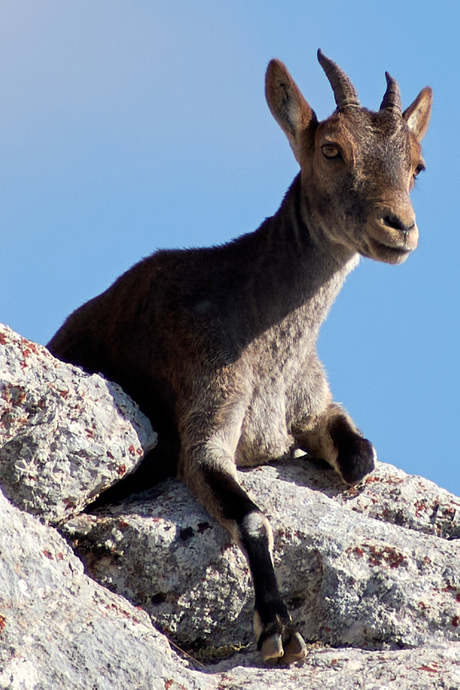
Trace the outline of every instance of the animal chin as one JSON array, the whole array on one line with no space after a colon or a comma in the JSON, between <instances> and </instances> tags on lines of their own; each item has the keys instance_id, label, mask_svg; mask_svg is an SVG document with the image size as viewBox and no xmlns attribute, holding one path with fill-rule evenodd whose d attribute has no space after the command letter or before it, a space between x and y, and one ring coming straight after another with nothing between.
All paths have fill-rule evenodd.
<instances>
[{"instance_id":1,"label":"animal chin","mask_svg":"<svg viewBox=\"0 0 460 690\"><path fill-rule=\"evenodd\" d=\"M387 244L367 235L364 251L359 252L372 259L391 264L402 264L413 250L406 247L396 246Z\"/></svg>"}]
</instances>

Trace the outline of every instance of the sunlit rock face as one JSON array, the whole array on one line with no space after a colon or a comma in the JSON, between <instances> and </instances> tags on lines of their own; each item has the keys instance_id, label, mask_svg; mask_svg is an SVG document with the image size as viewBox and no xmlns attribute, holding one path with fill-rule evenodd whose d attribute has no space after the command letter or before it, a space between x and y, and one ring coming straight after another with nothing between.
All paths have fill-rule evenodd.
<instances>
[{"instance_id":1,"label":"sunlit rock face","mask_svg":"<svg viewBox=\"0 0 460 690\"><path fill-rule=\"evenodd\" d=\"M460 686L460 499L426 480L381 463L361 485L347 490L333 472L321 469L301 458L274 466L265 466L238 473L241 483L269 518L273 527L275 567L281 590L298 628L309 643L307 659L289 668L265 668L252 640L253 595L246 561L225 530L202 509L179 480L171 479L137 498L87 514L82 510L93 497L132 470L156 439L149 424L129 398L114 384L55 360L45 349L0 326L0 483L6 498L0 494L0 688L105 688L266 689L386 687L391 682L406 690ZM170 641L193 656L184 656Z\"/></svg>"},{"instance_id":2,"label":"sunlit rock face","mask_svg":"<svg viewBox=\"0 0 460 690\"><path fill-rule=\"evenodd\" d=\"M115 383L109 382L97 375L90 376L77 367L66 364L55 358L43 347L23 338L4 326L0 326L0 481L7 496L18 506L54 523L79 512L102 491L133 470L138 465L146 450L154 446L156 437L147 418L141 414L137 406Z\"/></svg>"}]
</instances>

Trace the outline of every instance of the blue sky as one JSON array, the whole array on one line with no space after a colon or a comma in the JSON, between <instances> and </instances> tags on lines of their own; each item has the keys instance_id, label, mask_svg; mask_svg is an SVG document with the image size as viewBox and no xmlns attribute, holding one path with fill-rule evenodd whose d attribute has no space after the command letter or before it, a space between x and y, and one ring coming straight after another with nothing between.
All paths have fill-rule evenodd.
<instances>
[{"instance_id":1,"label":"blue sky","mask_svg":"<svg viewBox=\"0 0 460 690\"><path fill-rule=\"evenodd\" d=\"M427 477L460 496L458 391L460 383L459 302L460 231L457 213L459 83L459 6L455 2L325 0L320 3L303 1L128 0L2 0L0 7L0 240L0 319L26 337L45 344L70 311L103 290L130 265L160 247L187 247L220 243L257 227L265 217L274 213L298 169L287 142L268 111L263 94L264 69L272 56L283 60L321 119L335 108L330 87L315 58L318 46L349 73L365 106L377 109L385 88L385 69L399 80L405 107L427 83L434 88L434 115L423 149L427 167L412 195L421 234L419 249L403 266L388 266L365 260L349 278L322 331L319 346L337 400L343 402L367 437L374 442L381 460Z\"/></svg>"}]
</instances>

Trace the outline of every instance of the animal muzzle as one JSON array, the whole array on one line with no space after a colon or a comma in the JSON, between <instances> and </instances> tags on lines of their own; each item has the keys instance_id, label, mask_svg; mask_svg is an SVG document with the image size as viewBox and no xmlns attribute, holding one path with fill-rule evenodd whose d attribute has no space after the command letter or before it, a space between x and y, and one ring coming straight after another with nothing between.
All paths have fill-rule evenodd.
<instances>
[{"instance_id":1,"label":"animal muzzle","mask_svg":"<svg viewBox=\"0 0 460 690\"><path fill-rule=\"evenodd\" d=\"M387 263L402 263L417 246L419 234L414 212L411 205L407 204L396 208L385 205L378 206L369 216L366 225L366 248L370 257Z\"/></svg>"}]
</instances>

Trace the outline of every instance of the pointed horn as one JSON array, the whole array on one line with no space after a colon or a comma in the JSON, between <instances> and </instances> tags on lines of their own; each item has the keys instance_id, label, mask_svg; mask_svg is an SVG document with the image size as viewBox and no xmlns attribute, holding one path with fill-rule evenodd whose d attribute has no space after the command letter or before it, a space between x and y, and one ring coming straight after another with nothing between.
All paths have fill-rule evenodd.
<instances>
[{"instance_id":1,"label":"pointed horn","mask_svg":"<svg viewBox=\"0 0 460 690\"><path fill-rule=\"evenodd\" d=\"M318 60L324 71L332 87L338 110L341 110L346 107L359 107L360 103L357 92L347 75L337 64L325 56L319 49L317 54Z\"/></svg>"},{"instance_id":2,"label":"pointed horn","mask_svg":"<svg viewBox=\"0 0 460 690\"><path fill-rule=\"evenodd\" d=\"M387 83L387 88L380 107L380 110L388 110L393 111L398 114L402 114L402 106L400 90L399 86L396 80L392 78L388 72L385 72L385 75Z\"/></svg>"}]
</instances>

